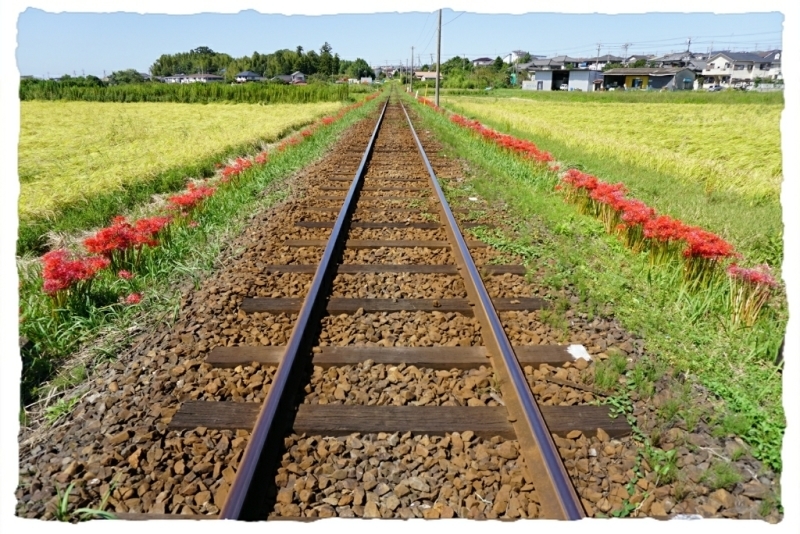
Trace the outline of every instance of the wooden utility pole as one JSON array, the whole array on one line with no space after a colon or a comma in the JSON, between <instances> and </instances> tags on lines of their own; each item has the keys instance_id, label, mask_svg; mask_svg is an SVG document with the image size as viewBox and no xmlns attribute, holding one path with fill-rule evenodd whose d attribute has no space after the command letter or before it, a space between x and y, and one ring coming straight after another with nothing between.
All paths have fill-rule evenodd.
<instances>
[{"instance_id":1,"label":"wooden utility pole","mask_svg":"<svg viewBox=\"0 0 800 534\"><path fill-rule=\"evenodd\" d=\"M441 47L441 31L442 11L440 8L438 18L438 41L437 48L436 71L435 98L435 105L439 108L440 86L440 69Z\"/></svg>"}]
</instances>

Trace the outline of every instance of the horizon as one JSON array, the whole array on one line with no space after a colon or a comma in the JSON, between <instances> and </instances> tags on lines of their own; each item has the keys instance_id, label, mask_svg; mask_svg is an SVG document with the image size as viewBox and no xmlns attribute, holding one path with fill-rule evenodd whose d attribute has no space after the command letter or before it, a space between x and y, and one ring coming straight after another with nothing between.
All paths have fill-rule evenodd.
<instances>
[{"instance_id":1,"label":"horizon","mask_svg":"<svg viewBox=\"0 0 800 534\"><path fill-rule=\"evenodd\" d=\"M232 14L208 13L181 15L117 13L54 13L30 7L19 15L16 57L20 75L44 79L91 75L102 78L116 71L131 69L147 74L160 55L187 52L202 45L237 58L303 46L305 51L316 50L327 41L342 60L364 59L371 67L410 64L411 49L414 45L414 65L435 65L436 11L428 12L321 15L315 16L262 14L251 9ZM708 13L581 14L563 13L528 13L521 15L495 15L442 9L442 63L453 57L482 58L506 58L514 49L545 56L596 57L599 42L599 55L629 56L636 54L663 55L685 51L690 38L692 52L783 50L783 13L712 14ZM478 44L473 37L476 33L486 36ZM142 33L152 37L142 42Z\"/></svg>"}]
</instances>

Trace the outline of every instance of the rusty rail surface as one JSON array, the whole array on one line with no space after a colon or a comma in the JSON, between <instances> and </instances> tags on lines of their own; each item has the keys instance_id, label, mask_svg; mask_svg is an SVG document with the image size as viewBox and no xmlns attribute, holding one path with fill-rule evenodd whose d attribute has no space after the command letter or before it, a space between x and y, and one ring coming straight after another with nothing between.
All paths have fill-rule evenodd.
<instances>
[{"instance_id":1,"label":"rusty rail surface","mask_svg":"<svg viewBox=\"0 0 800 534\"><path fill-rule=\"evenodd\" d=\"M328 293L325 288L329 286L335 273L336 257L341 254L347 234L358 191L362 184L365 167L371 153L388 105L388 98L383 107L360 163L348 191L315 274L310 288L294 326L283 357L278 366L270 389L260 411L250 439L243 455L226 501L220 512L220 519L256 520L265 517L264 503L266 485L262 480L269 472L268 445L280 444L283 437L281 425L274 425L277 416L293 409L292 404L294 393L288 385L294 381L301 367L297 357L303 350L310 351L314 338L309 332L316 327L317 319L324 310Z\"/></svg>"},{"instance_id":2,"label":"rusty rail surface","mask_svg":"<svg viewBox=\"0 0 800 534\"><path fill-rule=\"evenodd\" d=\"M462 276L476 316L481 324L481 335L492 359L493 367L500 376L501 386L510 387L509 395L504 394L511 422L516 432L525 461L525 466L541 498L543 514L546 518L575 520L586 517L580 500L571 482L539 408L527 383L525 376L468 249L466 241L462 235L405 107L401 104L413 137L429 174L431 186L436 193L443 222L459 271Z\"/></svg>"}]
</instances>

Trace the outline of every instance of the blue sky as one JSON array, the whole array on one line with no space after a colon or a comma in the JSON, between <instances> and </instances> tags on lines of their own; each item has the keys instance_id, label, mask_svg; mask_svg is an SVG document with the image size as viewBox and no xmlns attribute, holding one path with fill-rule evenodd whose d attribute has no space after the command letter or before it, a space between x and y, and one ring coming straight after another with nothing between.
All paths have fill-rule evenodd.
<instances>
[{"instance_id":1,"label":"blue sky","mask_svg":"<svg viewBox=\"0 0 800 534\"><path fill-rule=\"evenodd\" d=\"M326 40L345 59L365 58L372 65L406 62L415 46L415 62L430 63L436 52L436 12L320 15L316 16L262 14L252 10L232 14L212 13L185 15L68 12L56 13L30 8L19 15L17 61L19 73L40 77L85 73L99 75L132 67L144 73L161 54L187 51L198 46L207 46L235 57L300 46L317 51ZM727 14L700 13L598 14L534 13L518 15L481 14L443 9L442 60L458 55L471 58L504 56L517 49L545 55L595 56L600 42L600 54L623 55L623 44L630 43L627 53L662 53L684 50L691 36L693 50L724 49L743 50L781 48L784 16L780 12Z\"/></svg>"}]
</instances>

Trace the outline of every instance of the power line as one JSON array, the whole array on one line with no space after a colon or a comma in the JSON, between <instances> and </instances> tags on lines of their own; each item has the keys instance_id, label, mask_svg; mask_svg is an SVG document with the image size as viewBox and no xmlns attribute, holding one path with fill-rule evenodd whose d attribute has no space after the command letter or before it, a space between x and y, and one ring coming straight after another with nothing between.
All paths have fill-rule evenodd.
<instances>
[{"instance_id":1,"label":"power line","mask_svg":"<svg viewBox=\"0 0 800 534\"><path fill-rule=\"evenodd\" d=\"M445 26L450 23L456 20L461 16L467 12L465 11L466 12L462 12L452 19L446 23L443 24L443 26Z\"/></svg>"}]
</instances>

